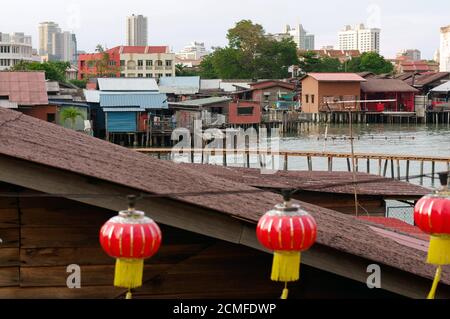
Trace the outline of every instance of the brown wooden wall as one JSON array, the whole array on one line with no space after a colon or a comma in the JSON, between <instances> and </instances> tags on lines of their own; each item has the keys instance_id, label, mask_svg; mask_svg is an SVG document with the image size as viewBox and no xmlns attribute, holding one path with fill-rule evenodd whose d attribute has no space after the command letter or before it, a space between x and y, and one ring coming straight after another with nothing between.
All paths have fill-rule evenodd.
<instances>
[{"instance_id":1,"label":"brown wooden wall","mask_svg":"<svg viewBox=\"0 0 450 319\"><path fill-rule=\"evenodd\" d=\"M344 194L322 193L303 191L293 195L293 198L315 205L326 208L346 214L353 215L355 214L355 199L354 195ZM380 196L358 195L358 201L360 206L359 210L365 215L385 217L386 213L386 205L384 199Z\"/></svg>"},{"instance_id":2,"label":"brown wooden wall","mask_svg":"<svg viewBox=\"0 0 450 319\"><path fill-rule=\"evenodd\" d=\"M112 287L114 268L114 260L103 252L98 242L98 232L103 223L117 213L62 199L34 198L7 199L0 197L0 238L4 241L0 246L0 298L123 298L126 291ZM269 281L271 262L271 255L242 246L227 243L174 228L161 226L163 234L163 243L158 254L146 263L144 274L144 286L134 292L135 298L278 298L283 285ZM302 265L302 282L292 286L291 297L311 298L320 297L343 297L347 295L359 297L374 293L361 284L314 269ZM66 267L71 264L78 264L81 268L81 289L69 289L66 285L67 276ZM1 191L12 191L0 186Z\"/></svg>"}]
</instances>

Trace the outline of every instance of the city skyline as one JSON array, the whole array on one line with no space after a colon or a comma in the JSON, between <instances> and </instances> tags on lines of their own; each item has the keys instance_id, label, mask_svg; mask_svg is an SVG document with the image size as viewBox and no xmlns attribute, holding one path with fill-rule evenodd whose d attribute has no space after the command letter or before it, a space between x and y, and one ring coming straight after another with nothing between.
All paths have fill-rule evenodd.
<instances>
[{"instance_id":1,"label":"city skyline","mask_svg":"<svg viewBox=\"0 0 450 319\"><path fill-rule=\"evenodd\" d=\"M211 6L211 1L201 0L193 0L190 6L179 7L179 1L169 0L163 5L158 5L156 1L143 2L134 0L127 1L127 11L117 6L108 6L108 13L98 19L98 12L103 12L105 1L91 2L84 0L73 1L67 4L51 0L43 0L38 3L18 0L9 6L10 13L0 21L0 31L7 33L16 32L23 32L33 37L33 47L38 48L38 23L44 21L54 21L64 29L77 34L79 50L92 52L98 43L110 47L126 44L124 23L118 23L134 12L149 17L149 45L168 45L175 52L180 50L190 42L197 41L205 42L207 47L226 45L226 33L238 20L247 19L262 24L268 33L278 33L282 25L301 23L308 26L307 30L316 36L316 49L329 45L337 46L338 33L345 24L355 25L361 23L382 29L381 53L389 58L395 57L397 51L404 48L419 49L425 59L432 59L435 52L439 47L440 28L450 23L445 13L450 9L450 3L441 1L434 8L420 2L413 6L404 7L405 0L393 3L385 0L375 2L350 0L340 5L339 16L336 17L336 5L303 5L294 1L250 0L240 4L242 9L237 13L232 4L237 1L233 0L216 5L217 9L207 13L197 8ZM255 8L263 3L264 10ZM28 8L25 13L23 9L25 4ZM273 14L279 10L279 15Z\"/></svg>"}]
</instances>

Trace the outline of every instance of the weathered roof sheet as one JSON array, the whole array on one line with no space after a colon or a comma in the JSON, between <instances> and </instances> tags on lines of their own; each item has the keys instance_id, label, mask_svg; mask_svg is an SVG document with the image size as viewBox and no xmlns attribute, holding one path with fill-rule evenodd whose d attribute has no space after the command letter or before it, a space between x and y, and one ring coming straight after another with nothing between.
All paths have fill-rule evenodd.
<instances>
[{"instance_id":1,"label":"weathered roof sheet","mask_svg":"<svg viewBox=\"0 0 450 319\"><path fill-rule=\"evenodd\" d=\"M103 111L106 112L142 112L146 110L142 108L129 107L127 108L116 107L112 108L103 108Z\"/></svg>"},{"instance_id":2,"label":"weathered roof sheet","mask_svg":"<svg viewBox=\"0 0 450 319\"><path fill-rule=\"evenodd\" d=\"M248 186L208 174L201 169L185 167L170 161L161 161L125 148L33 118L17 112L0 108L0 154L54 168L128 187L142 192L160 194L189 192L234 191L255 190ZM350 254L430 279L434 278L435 268L425 263L426 257L425 252L400 244L373 231L367 223L342 214L305 203L300 204L314 216L318 224L318 243L339 251ZM175 200L194 206L199 206L253 223L257 222L264 213L282 200L280 196L267 192L257 193L223 194L219 196L194 196L174 197ZM445 269L441 283L450 284L449 270Z\"/></svg>"},{"instance_id":3,"label":"weathered roof sheet","mask_svg":"<svg viewBox=\"0 0 450 319\"><path fill-rule=\"evenodd\" d=\"M258 82L248 83L248 84L252 90L267 89L267 88L278 87L282 87L286 89L293 90L295 89L295 85L291 83L286 82L277 80L264 80Z\"/></svg>"},{"instance_id":4,"label":"weathered roof sheet","mask_svg":"<svg viewBox=\"0 0 450 319\"><path fill-rule=\"evenodd\" d=\"M404 81L409 85L412 85L416 87L420 87L432 84L435 82L441 81L441 83L446 81L445 80L450 80L450 73L448 72L429 72L422 74L411 77Z\"/></svg>"},{"instance_id":5,"label":"weathered roof sheet","mask_svg":"<svg viewBox=\"0 0 450 319\"><path fill-rule=\"evenodd\" d=\"M149 78L98 78L99 89L102 91L147 91L158 92L159 90L158 86L155 79Z\"/></svg>"},{"instance_id":6,"label":"weathered roof sheet","mask_svg":"<svg viewBox=\"0 0 450 319\"><path fill-rule=\"evenodd\" d=\"M210 97L208 98L196 99L181 101L183 102L172 102L168 104L176 106L195 107L207 106L209 105L222 103L231 101L233 99L226 97Z\"/></svg>"},{"instance_id":7,"label":"weathered roof sheet","mask_svg":"<svg viewBox=\"0 0 450 319\"><path fill-rule=\"evenodd\" d=\"M432 89L431 91L437 93L446 93L450 92L450 81L449 81L445 83Z\"/></svg>"},{"instance_id":8,"label":"weathered roof sheet","mask_svg":"<svg viewBox=\"0 0 450 319\"><path fill-rule=\"evenodd\" d=\"M365 82L366 80L362 77L357 74L353 73L308 73L308 76L312 77L318 81L325 82Z\"/></svg>"},{"instance_id":9,"label":"weathered roof sheet","mask_svg":"<svg viewBox=\"0 0 450 319\"><path fill-rule=\"evenodd\" d=\"M349 172L305 171L278 171L273 174L261 174L259 169L246 168L224 167L208 165L202 165L199 169L209 174L219 177L229 179L235 182L244 184L255 187L282 188L289 188L315 192L343 194L354 194L353 179L353 173ZM386 197L391 197L410 196L419 198L429 193L428 189L408 183L375 175L363 173L357 173L357 184L358 194L363 195L376 195ZM198 163L193 165L198 168ZM182 164L191 166L193 164Z\"/></svg>"},{"instance_id":10,"label":"weathered roof sheet","mask_svg":"<svg viewBox=\"0 0 450 319\"><path fill-rule=\"evenodd\" d=\"M116 93L115 94L103 93L100 94L100 107L138 107L144 109L163 109L168 108L167 99L166 94L156 93L144 93Z\"/></svg>"},{"instance_id":11,"label":"weathered roof sheet","mask_svg":"<svg viewBox=\"0 0 450 319\"><path fill-rule=\"evenodd\" d=\"M90 103L100 103L100 91L96 90L88 90L84 89L83 92L85 96L87 102Z\"/></svg>"},{"instance_id":12,"label":"weathered roof sheet","mask_svg":"<svg viewBox=\"0 0 450 319\"><path fill-rule=\"evenodd\" d=\"M361 83L361 90L366 93L390 92L409 93L418 93L418 90L410 86L403 81L396 79L375 79L367 79L366 82Z\"/></svg>"},{"instance_id":13,"label":"weathered roof sheet","mask_svg":"<svg viewBox=\"0 0 450 319\"><path fill-rule=\"evenodd\" d=\"M17 103L19 106L48 105L48 98L44 72L0 72L0 96L8 96L11 103Z\"/></svg>"},{"instance_id":14,"label":"weathered roof sheet","mask_svg":"<svg viewBox=\"0 0 450 319\"><path fill-rule=\"evenodd\" d=\"M200 87L200 76L194 76L190 77L163 77L159 79L159 87L161 93L174 94L195 94L199 93Z\"/></svg>"},{"instance_id":15,"label":"weathered roof sheet","mask_svg":"<svg viewBox=\"0 0 450 319\"><path fill-rule=\"evenodd\" d=\"M47 92L49 92L56 93L60 91L60 86L58 82L54 81L48 81L46 82L46 86Z\"/></svg>"}]
</instances>

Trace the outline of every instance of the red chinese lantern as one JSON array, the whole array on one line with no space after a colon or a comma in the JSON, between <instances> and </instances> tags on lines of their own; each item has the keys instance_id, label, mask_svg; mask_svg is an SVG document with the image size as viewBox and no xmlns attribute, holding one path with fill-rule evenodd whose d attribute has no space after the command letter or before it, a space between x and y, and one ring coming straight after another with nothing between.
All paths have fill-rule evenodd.
<instances>
[{"instance_id":1,"label":"red chinese lantern","mask_svg":"<svg viewBox=\"0 0 450 319\"><path fill-rule=\"evenodd\" d=\"M151 219L145 216L145 213L134 209L134 196L129 197L130 202L128 210L119 212L118 216L112 218L104 224L100 231L100 243L105 252L110 256L117 259L115 269L114 286L129 289L126 298L131 300L131 289L142 286L144 260L153 256L158 250L160 246L162 238L160 229L156 223Z\"/></svg>"},{"instance_id":2,"label":"red chinese lantern","mask_svg":"<svg viewBox=\"0 0 450 319\"><path fill-rule=\"evenodd\" d=\"M443 188L435 194L428 195L419 200L415 207L414 216L415 224L423 231L431 235L428 252L427 263L432 264L437 266L436 274L428 299L434 299L439 281L442 273L442 265L450 265L450 190L448 187L448 173L440 174L441 183Z\"/></svg>"},{"instance_id":3,"label":"red chinese lantern","mask_svg":"<svg viewBox=\"0 0 450 319\"><path fill-rule=\"evenodd\" d=\"M272 210L266 213L260 220L257 227L257 237L261 244L268 249L275 252L272 266L271 281L285 282L285 287L282 294L281 299L287 299L288 295L287 283L299 280L301 257L301 252L308 250L316 242L317 232L317 226L313 217L303 210L297 205L291 203L289 196L285 196L285 200L284 204L278 205Z\"/></svg>"}]
</instances>

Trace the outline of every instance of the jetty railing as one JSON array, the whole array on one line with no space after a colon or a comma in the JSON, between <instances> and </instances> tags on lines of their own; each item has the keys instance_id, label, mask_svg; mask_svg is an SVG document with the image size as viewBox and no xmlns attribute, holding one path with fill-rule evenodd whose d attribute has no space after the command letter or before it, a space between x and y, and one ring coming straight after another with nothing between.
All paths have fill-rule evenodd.
<instances>
[{"instance_id":1,"label":"jetty railing","mask_svg":"<svg viewBox=\"0 0 450 319\"><path fill-rule=\"evenodd\" d=\"M239 155L244 156L245 160L243 164L246 167L250 167L251 162L250 157L255 156L259 157L261 163L265 162L267 157L272 157L272 163L277 156L280 161L282 170L289 170L289 163L292 158L302 158L306 161L307 169L313 171L313 161L317 158L326 158L328 171L333 171L335 160L340 159L346 160L348 172L353 171L352 162L352 154L348 153L309 151L272 151L268 149L195 149L155 148L137 148L135 150L141 153L150 154L161 159L165 156L170 159L172 154L189 154L191 164L195 162L196 155L200 155L201 159L200 163L206 164L210 163L210 156L222 156L223 166L228 166L227 157L231 155ZM450 156L446 157L430 156L382 154L370 153L355 153L355 165L356 171L397 179L404 179L409 182L411 177L413 177L411 168L413 163L417 163L419 167L420 175L429 174L432 180L432 185L438 179L436 175L436 164L444 165L445 169L450 171ZM425 163L431 164L431 172L425 172ZM424 175L420 179L420 184L424 185ZM405 167L405 174L402 175L401 167ZM377 170L373 171L374 163Z\"/></svg>"}]
</instances>

